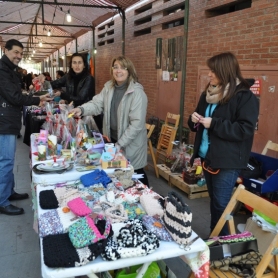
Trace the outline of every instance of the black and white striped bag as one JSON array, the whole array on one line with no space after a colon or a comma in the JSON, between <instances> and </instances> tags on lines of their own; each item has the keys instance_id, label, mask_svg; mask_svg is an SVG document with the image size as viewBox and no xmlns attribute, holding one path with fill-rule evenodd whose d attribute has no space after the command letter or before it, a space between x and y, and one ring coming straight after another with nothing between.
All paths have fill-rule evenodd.
<instances>
[{"instance_id":1,"label":"black and white striped bag","mask_svg":"<svg viewBox=\"0 0 278 278\"><path fill-rule=\"evenodd\" d=\"M178 244L185 245L188 243L192 232L191 226L192 218L192 213L189 207L183 200L181 196L174 191L168 193L168 197L164 198L166 199L163 220L166 228L173 238Z\"/></svg>"}]
</instances>

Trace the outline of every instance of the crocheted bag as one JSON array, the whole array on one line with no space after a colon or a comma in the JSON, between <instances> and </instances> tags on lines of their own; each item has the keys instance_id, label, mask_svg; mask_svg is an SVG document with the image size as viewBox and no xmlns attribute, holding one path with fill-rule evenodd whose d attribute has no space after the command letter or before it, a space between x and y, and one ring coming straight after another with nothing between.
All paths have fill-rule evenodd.
<instances>
[{"instance_id":1,"label":"crocheted bag","mask_svg":"<svg viewBox=\"0 0 278 278\"><path fill-rule=\"evenodd\" d=\"M90 245L86 247L78 249L74 248L69 238L68 232L64 234L52 235L45 236L42 240L43 252L43 256L44 262L46 266L55 268L60 267L76 267L84 265L96 259L103 251L107 243L107 239L101 240L96 243ZM113 234L112 228L109 236L110 238Z\"/></svg>"},{"instance_id":2,"label":"crocheted bag","mask_svg":"<svg viewBox=\"0 0 278 278\"><path fill-rule=\"evenodd\" d=\"M106 220L103 215L98 214L94 220L89 216L83 217L81 218L75 223L69 227L69 237L72 243L75 248L81 248L89 245L90 244L95 243L100 240L107 238L109 234L111 229L111 225L109 221L106 221Z\"/></svg>"},{"instance_id":3,"label":"crocheted bag","mask_svg":"<svg viewBox=\"0 0 278 278\"><path fill-rule=\"evenodd\" d=\"M55 195L53 190L52 189L50 190L45 190L40 192L39 197L39 203L41 208L44 209L54 209L58 208L58 201Z\"/></svg>"},{"instance_id":4,"label":"crocheted bag","mask_svg":"<svg viewBox=\"0 0 278 278\"><path fill-rule=\"evenodd\" d=\"M143 224L141 220L137 219L129 220L123 223L117 223L113 224L114 236L108 239L107 244L104 251L101 255L104 260L112 261L121 258L135 257L142 256L149 254L155 251L159 246L159 241L157 237L151 232L146 229Z\"/></svg>"},{"instance_id":5,"label":"crocheted bag","mask_svg":"<svg viewBox=\"0 0 278 278\"><path fill-rule=\"evenodd\" d=\"M75 215L80 216L85 216L91 213L92 211L80 197L78 197L68 202L67 204L70 209Z\"/></svg>"},{"instance_id":6,"label":"crocheted bag","mask_svg":"<svg viewBox=\"0 0 278 278\"><path fill-rule=\"evenodd\" d=\"M166 201L166 205L164 211L163 219L166 228L176 242L183 245L188 243L192 232L191 227L192 217L192 213L189 207L183 200L181 196L176 193L172 191L168 193L168 196Z\"/></svg>"},{"instance_id":7,"label":"crocheted bag","mask_svg":"<svg viewBox=\"0 0 278 278\"><path fill-rule=\"evenodd\" d=\"M111 181L111 180L107 175L105 171L97 169L92 172L88 174L86 174L80 177L80 180L85 187L89 187L90 186L98 183L102 183L105 188Z\"/></svg>"}]
</instances>

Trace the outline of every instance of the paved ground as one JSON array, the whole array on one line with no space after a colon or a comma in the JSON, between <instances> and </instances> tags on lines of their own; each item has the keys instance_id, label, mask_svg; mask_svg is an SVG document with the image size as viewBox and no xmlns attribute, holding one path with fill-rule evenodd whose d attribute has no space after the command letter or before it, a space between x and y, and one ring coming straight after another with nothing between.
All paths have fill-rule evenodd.
<instances>
[{"instance_id":1,"label":"paved ground","mask_svg":"<svg viewBox=\"0 0 278 278\"><path fill-rule=\"evenodd\" d=\"M38 236L33 229L33 215L31 199L13 202L16 205L24 208L26 214L18 216L9 216L0 214L0 278L41 278L40 263L40 249ZM209 220L210 216L209 209L209 197L190 200L186 197L186 194L176 188L170 188L165 180L156 178L153 170L150 166L147 172L150 184L159 194L166 196L169 190L174 190L183 195L187 203L190 207L193 213L192 229L203 238L207 238L209 234ZM29 147L24 144L22 138L18 140L15 165L14 169L16 189L18 193L28 192L30 196L30 186L31 180L30 176L29 155ZM188 275L188 266L179 258L166 260L167 265L173 270L177 278L186 278Z\"/></svg>"}]
</instances>

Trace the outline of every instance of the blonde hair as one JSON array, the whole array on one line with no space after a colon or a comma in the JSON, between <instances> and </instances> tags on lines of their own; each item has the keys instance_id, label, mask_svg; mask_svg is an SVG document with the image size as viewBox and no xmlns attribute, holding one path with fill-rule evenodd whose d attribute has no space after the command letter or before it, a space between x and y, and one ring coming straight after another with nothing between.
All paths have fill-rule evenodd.
<instances>
[{"instance_id":1,"label":"blonde hair","mask_svg":"<svg viewBox=\"0 0 278 278\"><path fill-rule=\"evenodd\" d=\"M121 66L122 67L127 69L128 73L127 84L127 88L131 82L137 82L138 80L137 74L134 66L130 59L124 56L119 56L114 58L113 57L110 69L110 71L112 82L112 87L116 85L117 85L117 83L113 75L113 70L114 64L117 60Z\"/></svg>"}]
</instances>

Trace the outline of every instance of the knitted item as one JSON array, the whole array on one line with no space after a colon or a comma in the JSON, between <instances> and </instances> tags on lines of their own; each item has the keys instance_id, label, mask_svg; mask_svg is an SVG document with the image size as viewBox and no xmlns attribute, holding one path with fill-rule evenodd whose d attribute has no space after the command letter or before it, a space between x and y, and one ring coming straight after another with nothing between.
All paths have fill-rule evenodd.
<instances>
[{"instance_id":1,"label":"knitted item","mask_svg":"<svg viewBox=\"0 0 278 278\"><path fill-rule=\"evenodd\" d=\"M172 191L168 193L168 199L167 197L166 207L164 211L163 219L166 228L176 242L180 244L187 244L192 233L191 227L192 215L191 211L188 205L184 203L181 197L176 193Z\"/></svg>"},{"instance_id":2,"label":"knitted item","mask_svg":"<svg viewBox=\"0 0 278 278\"><path fill-rule=\"evenodd\" d=\"M110 232L111 226L110 222L105 220L105 218L101 215L97 215L96 219L94 220L90 217L88 216L80 218L78 221L69 227L69 237L74 247L79 248L81 248L89 245L90 244L95 243L100 240L107 238Z\"/></svg>"},{"instance_id":3,"label":"knitted item","mask_svg":"<svg viewBox=\"0 0 278 278\"><path fill-rule=\"evenodd\" d=\"M60 234L64 232L63 227L60 221L60 219L56 210L51 210L41 215L38 220L39 226L39 236L42 237L46 236L47 235Z\"/></svg>"},{"instance_id":4,"label":"knitted item","mask_svg":"<svg viewBox=\"0 0 278 278\"><path fill-rule=\"evenodd\" d=\"M102 253L107 242L107 239L102 240L94 244L92 244L87 247L76 249L72 244L67 233L66 234L52 235L47 236L43 238L42 242L43 252L43 256L44 262L46 266L55 268L60 267L76 267L84 265L95 259ZM113 233L111 229L111 234L108 236L112 236Z\"/></svg>"},{"instance_id":5,"label":"knitted item","mask_svg":"<svg viewBox=\"0 0 278 278\"><path fill-rule=\"evenodd\" d=\"M54 193L58 201L60 206L66 206L68 201L69 201L75 198L79 197L78 189L72 188L68 188L64 186L65 187L58 187L54 189Z\"/></svg>"},{"instance_id":6,"label":"knitted item","mask_svg":"<svg viewBox=\"0 0 278 278\"><path fill-rule=\"evenodd\" d=\"M143 224L147 229L149 231L156 235L160 240L169 241L173 241L173 239L165 227L163 221L160 219L152 216L146 215L144 215L142 219L143 223Z\"/></svg>"},{"instance_id":7,"label":"knitted item","mask_svg":"<svg viewBox=\"0 0 278 278\"><path fill-rule=\"evenodd\" d=\"M225 243L240 242L254 240L255 238L252 233L248 231L245 231L239 234L235 234L224 236L214 237L207 240L209 241L217 241L221 243Z\"/></svg>"},{"instance_id":8,"label":"knitted item","mask_svg":"<svg viewBox=\"0 0 278 278\"><path fill-rule=\"evenodd\" d=\"M45 191L41 191L39 195L39 203L41 208L44 209L54 209L58 208L58 201L55 195L53 190L43 190Z\"/></svg>"},{"instance_id":9,"label":"knitted item","mask_svg":"<svg viewBox=\"0 0 278 278\"><path fill-rule=\"evenodd\" d=\"M88 207L87 206L85 202L79 197L68 202L68 206L75 215L80 216L85 216L91 213L92 212L90 208Z\"/></svg>"},{"instance_id":10,"label":"knitted item","mask_svg":"<svg viewBox=\"0 0 278 278\"><path fill-rule=\"evenodd\" d=\"M111 180L107 175L105 171L97 169L92 172L88 174L86 174L80 177L80 180L85 187L89 187L90 186L98 183L102 183L105 188L111 181Z\"/></svg>"},{"instance_id":11,"label":"knitted item","mask_svg":"<svg viewBox=\"0 0 278 278\"><path fill-rule=\"evenodd\" d=\"M76 222L77 220L76 216L70 211L65 213L64 211L63 213L63 208L57 208L59 209L52 210L42 214L39 218L38 220L39 224L39 235L40 237L44 237L48 235L51 235L65 233L68 231L69 226Z\"/></svg>"},{"instance_id":12,"label":"knitted item","mask_svg":"<svg viewBox=\"0 0 278 278\"><path fill-rule=\"evenodd\" d=\"M160 217L162 217L164 213L163 207L161 205L159 201L159 199L162 197L153 191L146 194L145 191L144 191L142 195L140 197L140 202L142 206L148 215L152 216L157 215Z\"/></svg>"},{"instance_id":13,"label":"knitted item","mask_svg":"<svg viewBox=\"0 0 278 278\"><path fill-rule=\"evenodd\" d=\"M121 258L135 257L142 256L149 254L155 251L159 246L159 241L155 235L149 231L143 226L142 221L136 219L134 220L130 220L123 223L117 223L113 225L113 227L115 234L114 238L109 238L106 246L104 251L101 255L104 260L112 261Z\"/></svg>"}]
</instances>

